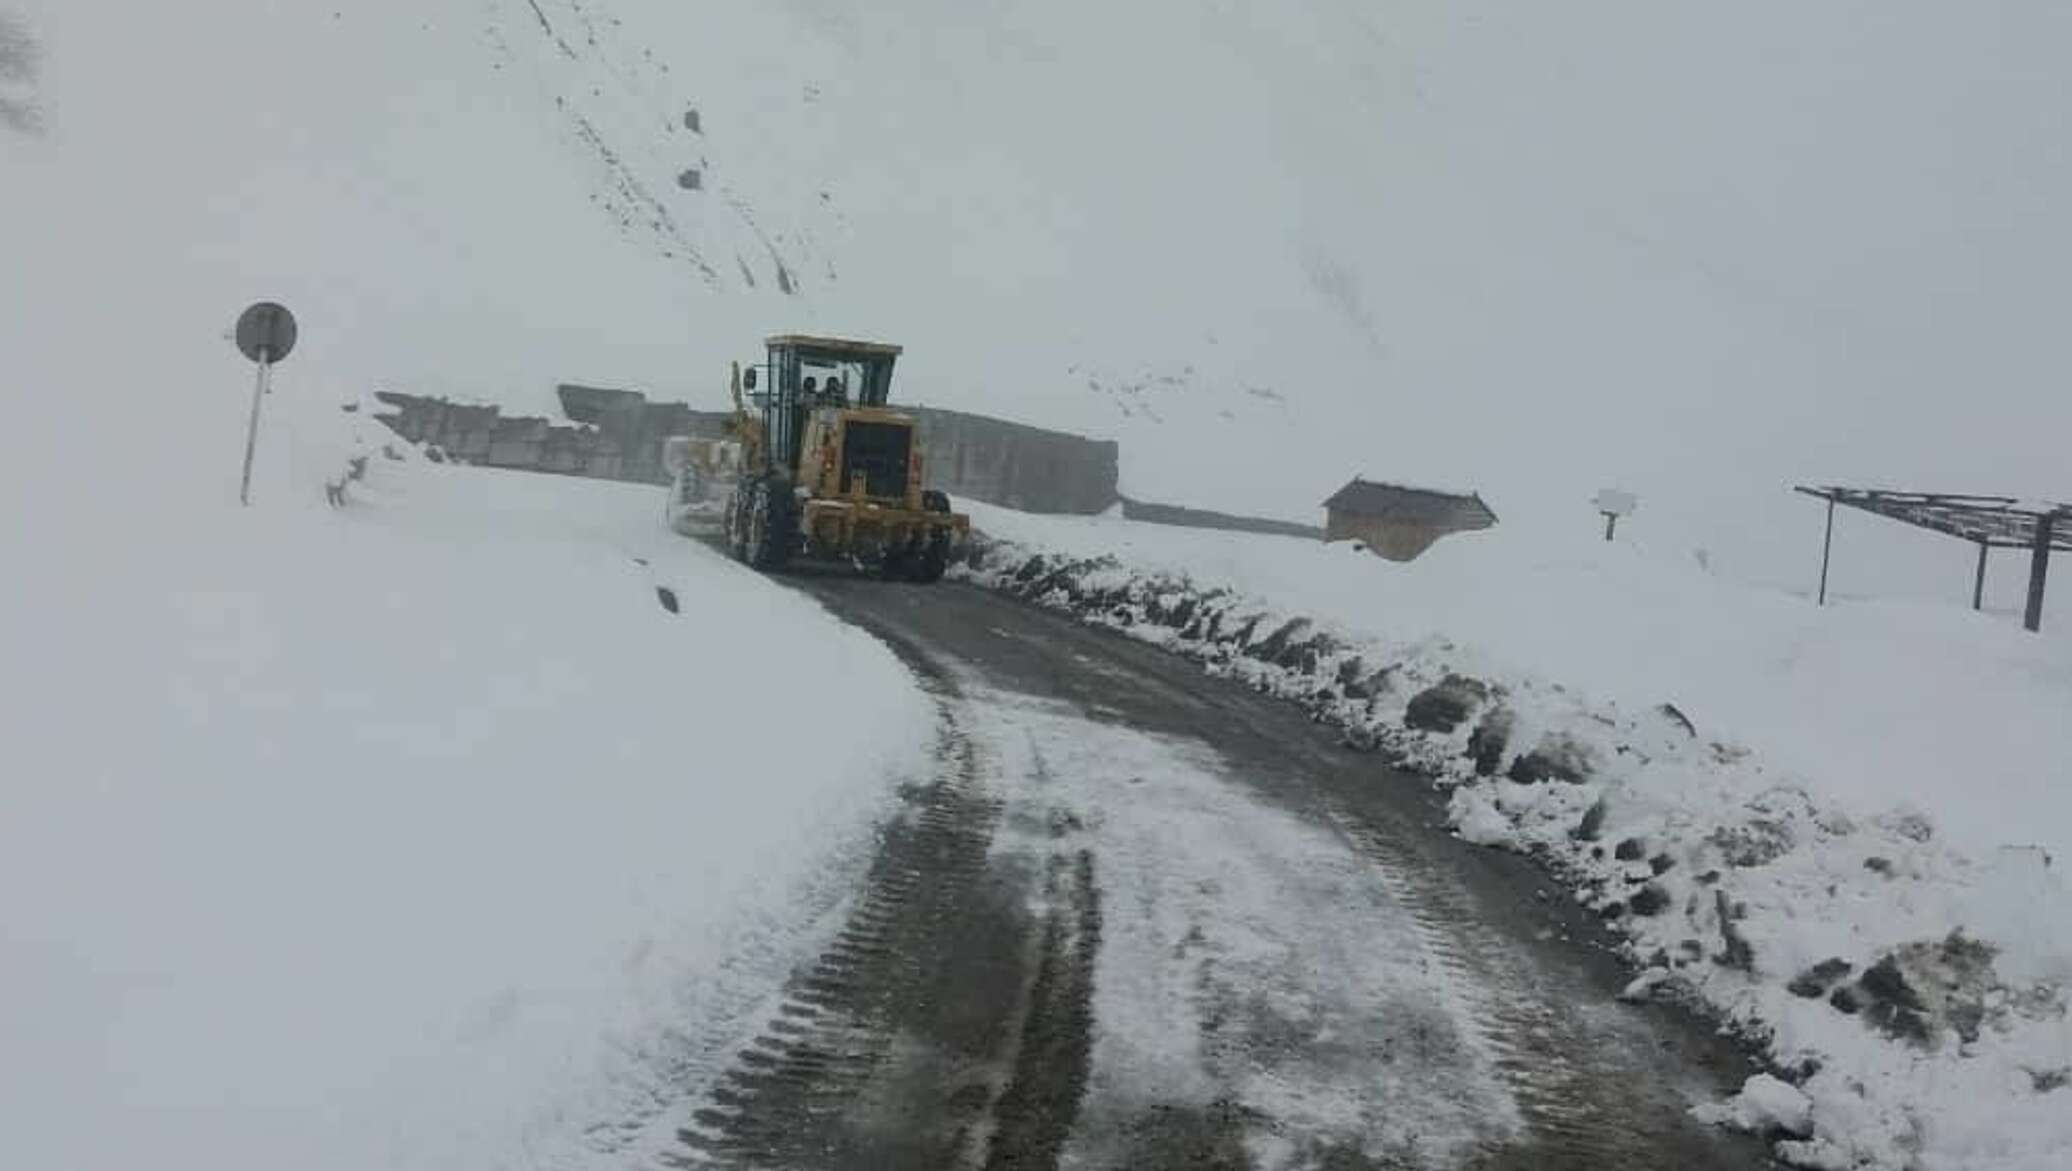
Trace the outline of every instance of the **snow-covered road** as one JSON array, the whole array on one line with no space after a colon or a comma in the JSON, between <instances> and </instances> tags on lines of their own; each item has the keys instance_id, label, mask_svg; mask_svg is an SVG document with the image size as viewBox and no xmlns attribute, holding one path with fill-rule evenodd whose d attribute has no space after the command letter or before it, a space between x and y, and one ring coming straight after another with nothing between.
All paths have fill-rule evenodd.
<instances>
[{"instance_id":1,"label":"snow-covered road","mask_svg":"<svg viewBox=\"0 0 2072 1171\"><path fill-rule=\"evenodd\" d=\"M1740 1083L1740 1056L1667 1012L1616 1004L1619 971L1593 948L1596 927L1511 857L1469 848L1435 831L1427 787L1341 749L1297 713L1161 653L969 587L909 588L806 572L791 581L893 646L935 695L942 734L935 776L918 778L837 943L795 975L762 1036L658 1123L646 1149L669 1165L1310 1168L1389 1166L1743 1167L1762 1164L1760 1153L1690 1121L1685 1108Z\"/></svg>"}]
</instances>

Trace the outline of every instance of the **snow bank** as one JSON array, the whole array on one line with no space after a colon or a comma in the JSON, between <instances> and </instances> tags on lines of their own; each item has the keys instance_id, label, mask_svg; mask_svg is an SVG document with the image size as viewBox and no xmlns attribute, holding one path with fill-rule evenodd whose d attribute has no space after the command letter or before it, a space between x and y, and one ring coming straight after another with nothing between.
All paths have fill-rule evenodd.
<instances>
[{"instance_id":1,"label":"snow bank","mask_svg":"<svg viewBox=\"0 0 2072 1171\"><path fill-rule=\"evenodd\" d=\"M1703 1004L1769 1052L1777 1078L1806 1100L1805 1120L1765 1081L1715 1118L1778 1131L1780 1153L1806 1166L2061 1167L2072 1140L2063 1088L2072 1071L2065 991L2072 982L2072 927L2063 875L2072 805L2059 780L2072 735L2053 714L2072 702L2072 656L2063 637L2035 638L1974 616L1886 605L1815 608L1625 548L1536 548L1529 532L1451 538L1408 567L1298 540L1159 528L1114 520L1038 518L974 505L986 533L960 574L1201 659L1213 671L1305 704L1359 749L1377 750L1449 787L1455 829L1472 841L1533 852L1621 931L1638 975L1627 993Z\"/></svg>"},{"instance_id":2,"label":"snow bank","mask_svg":"<svg viewBox=\"0 0 2072 1171\"><path fill-rule=\"evenodd\" d=\"M10 604L0 611L0 696L9 760L0 800L0 1166L437 1167L612 1164L614 1143L686 1092L700 1051L719 1049L807 945L866 851L869 821L929 733L929 708L882 646L661 528L654 489L431 466L383 440L379 427L298 385L275 395L255 506L170 507L134 483L135 523L74 528L56 545L10 548ZM847 698L802 738L789 707L805 671ZM344 508L328 508L320 485L365 456ZM674 590L680 613L659 606L657 588Z\"/></svg>"}]
</instances>

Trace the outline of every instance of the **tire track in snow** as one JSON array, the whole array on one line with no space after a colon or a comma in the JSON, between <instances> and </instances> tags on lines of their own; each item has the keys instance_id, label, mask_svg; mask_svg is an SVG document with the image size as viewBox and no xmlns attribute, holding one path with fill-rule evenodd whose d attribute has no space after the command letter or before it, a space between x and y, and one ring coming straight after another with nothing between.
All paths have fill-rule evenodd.
<instances>
[{"instance_id":1,"label":"tire track in snow","mask_svg":"<svg viewBox=\"0 0 2072 1171\"><path fill-rule=\"evenodd\" d=\"M1621 1121L1631 1117L1635 1089L1629 1077L1608 1076L1589 1067L1586 1059L1596 1042L1549 1003L1551 996L1534 980L1510 943L1484 924L1470 897L1436 868L1384 831L1337 808L1328 814L1343 834L1375 864L1377 875L1394 900L1408 912L1422 946L1447 974L1446 984L1462 1002L1477 1042L1516 1101L1534 1141L1526 1150L1490 1149L1476 1166L1559 1166L1652 1171L1661 1166L1661 1143Z\"/></svg>"},{"instance_id":2,"label":"tire track in snow","mask_svg":"<svg viewBox=\"0 0 2072 1171\"><path fill-rule=\"evenodd\" d=\"M772 1018L675 1132L676 1146L656 1156L663 1167L830 1168L862 1167L1007 1169L1053 1165L1084 1084L1092 965L1101 927L1090 853L1050 855L1033 906L1025 876L988 860L1004 803L987 786L985 754L963 727L955 686L916 661L910 648L894 648L926 672L941 711L937 777L902 794L908 806L881 834L881 846L845 927L817 959L792 977Z\"/></svg>"}]
</instances>

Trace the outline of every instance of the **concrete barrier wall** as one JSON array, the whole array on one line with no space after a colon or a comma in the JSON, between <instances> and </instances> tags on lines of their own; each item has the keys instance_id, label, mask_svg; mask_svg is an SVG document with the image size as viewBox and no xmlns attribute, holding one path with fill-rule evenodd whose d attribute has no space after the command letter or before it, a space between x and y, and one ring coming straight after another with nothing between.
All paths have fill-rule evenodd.
<instances>
[{"instance_id":1,"label":"concrete barrier wall","mask_svg":"<svg viewBox=\"0 0 2072 1171\"><path fill-rule=\"evenodd\" d=\"M379 417L406 440L439 446L450 458L482 465L662 484L670 479L662 464L662 441L673 435L724 436L729 412L692 410L686 403L654 403L638 392L563 384L558 395L574 426L535 417L502 417L498 407L451 403L442 399L391 392L376 395L390 410ZM956 495L1037 513L1095 514L1117 501L1118 445L973 414L922 407L900 407L916 419L927 462L923 471L928 484Z\"/></svg>"},{"instance_id":2,"label":"concrete barrier wall","mask_svg":"<svg viewBox=\"0 0 2072 1171\"><path fill-rule=\"evenodd\" d=\"M1292 522L1230 514L1214 511L1144 502L1122 498L1123 514L1126 519L1149 523L1215 530L1245 532L1323 540L1326 532L1322 527Z\"/></svg>"},{"instance_id":3,"label":"concrete barrier wall","mask_svg":"<svg viewBox=\"0 0 2072 1171\"><path fill-rule=\"evenodd\" d=\"M925 478L930 485L956 495L1029 512L1092 515L1106 510L1118 500L1119 445L978 415L926 407L902 408L915 416L926 458Z\"/></svg>"},{"instance_id":4,"label":"concrete barrier wall","mask_svg":"<svg viewBox=\"0 0 2072 1171\"><path fill-rule=\"evenodd\" d=\"M390 392L375 395L390 410L377 416L407 441L440 447L449 458L489 466L661 484L670 480L662 461L663 441L673 435L724 437L730 412L694 410L684 403L652 403L640 392L563 384L558 395L574 426L535 417L502 417L499 407L452 403L443 399ZM957 496L1034 513L1092 515L1123 503L1125 517L1154 523L1310 537L1322 536L1313 526L1126 500L1119 495L1119 444L970 413L935 408L898 407L915 417L925 456L924 481Z\"/></svg>"}]
</instances>

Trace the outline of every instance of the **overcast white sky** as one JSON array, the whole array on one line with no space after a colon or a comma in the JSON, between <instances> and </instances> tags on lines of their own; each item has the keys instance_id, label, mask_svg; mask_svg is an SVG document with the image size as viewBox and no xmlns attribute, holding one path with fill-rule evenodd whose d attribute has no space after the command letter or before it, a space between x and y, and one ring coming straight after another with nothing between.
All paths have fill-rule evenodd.
<instances>
[{"instance_id":1,"label":"overcast white sky","mask_svg":"<svg viewBox=\"0 0 2072 1171\"><path fill-rule=\"evenodd\" d=\"M614 382L716 401L721 364L770 331L802 327L887 336L910 347L901 396L1121 437L1127 488L1145 495L1299 516L1350 473L1480 487L1507 520L1590 518L1585 500L1609 481L1642 495L1635 539L1708 548L1749 576L1804 581L1818 540L1816 508L1783 490L1796 479L2072 498L2060 453L2068 429L2063 312L2072 256L2067 70L2072 11L2054 2L1445 3L1398 0L1053 1L1048 3L590 0L588 22L565 0L505 0L429 8L394 0L345 5L3 0L44 44L41 138L0 130L0 329L23 384L63 389L46 424L86 442L72 407L156 437L131 458L159 460L175 434L235 447L245 374L219 333L246 300L282 298L303 315L306 349L282 376L350 388L376 379L540 407L557 380ZM1848 531L1845 589L1904 567L1891 588L1958 598L1969 584L1966 549L1881 533ZM1086 386L1169 375L1134 418ZM64 445L16 430L24 467L68 463Z\"/></svg>"}]
</instances>

